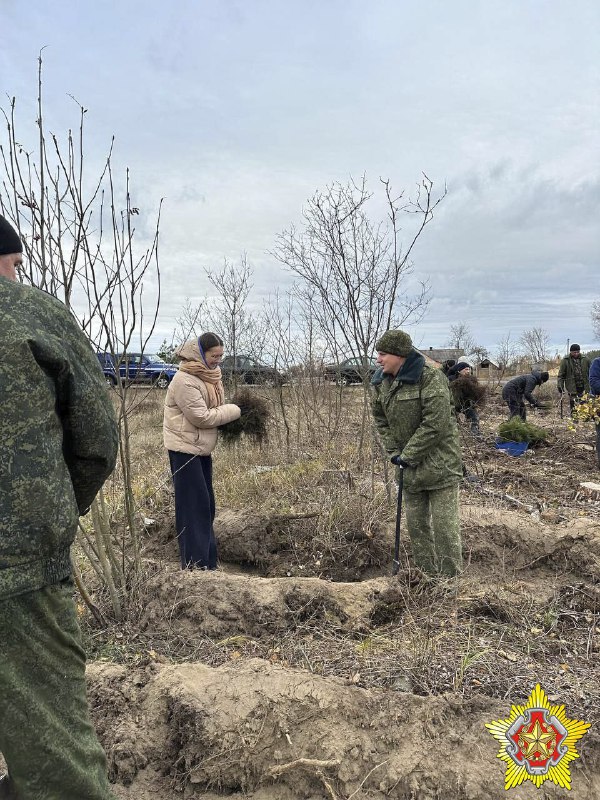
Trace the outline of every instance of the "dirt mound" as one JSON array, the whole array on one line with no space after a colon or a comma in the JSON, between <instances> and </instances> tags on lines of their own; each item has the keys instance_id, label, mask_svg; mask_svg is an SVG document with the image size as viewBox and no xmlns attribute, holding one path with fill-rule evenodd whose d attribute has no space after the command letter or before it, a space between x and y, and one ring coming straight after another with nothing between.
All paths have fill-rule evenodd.
<instances>
[{"instance_id":1,"label":"dirt mound","mask_svg":"<svg viewBox=\"0 0 600 800\"><path fill-rule=\"evenodd\" d=\"M472 563L485 569L486 564L496 575L499 564L506 570L519 571L543 566L564 574L575 574L596 580L600 579L600 523L596 520L582 518L553 525L544 524L537 515L526 514L510 511L465 506L461 510L464 553Z\"/></svg>"},{"instance_id":2,"label":"dirt mound","mask_svg":"<svg viewBox=\"0 0 600 800\"><path fill-rule=\"evenodd\" d=\"M382 578L366 582L345 584L322 581L316 578L260 578L223 572L167 571L154 577L147 587L148 601L141 622L141 629L166 632L175 627L180 635L222 637L243 635L257 637L282 633L309 621L325 623L330 626L348 631L365 629L374 602L387 589L391 579Z\"/></svg>"},{"instance_id":3,"label":"dirt mound","mask_svg":"<svg viewBox=\"0 0 600 800\"><path fill-rule=\"evenodd\" d=\"M479 696L465 701L456 696L423 697L365 690L338 679L318 677L302 670L284 669L257 658L213 669L200 664L159 667L151 664L145 671L129 673L113 666L93 666L89 668L90 689L96 724L108 755L111 777L118 781L117 793L120 798L233 797L251 797L257 800L358 799L433 800L437 798L480 800L505 797L502 765L496 758L497 744L484 728L484 723L507 716L507 704ZM600 793L599 766L575 762L572 768L579 800L595 799ZM517 799L531 796L527 786L510 793ZM542 791L539 797L564 797L566 793Z\"/></svg>"},{"instance_id":4,"label":"dirt mound","mask_svg":"<svg viewBox=\"0 0 600 800\"><path fill-rule=\"evenodd\" d=\"M315 577L266 578L223 571L212 572L182 571L165 566L151 578L146 588L147 599L140 625L141 630L193 638L200 636L222 639L233 636L261 637L279 635L310 623L350 633L359 633L398 619L406 610L411 581L410 571L404 569L396 580L391 580L389 565L386 576L355 583L325 581ZM600 525L584 520L550 527L523 514L466 507L462 509L465 553L468 564L461 582L465 602L469 608L469 595L476 591L478 613L506 621L513 619L514 592L519 581L523 591L531 590L548 601L554 596L556 585L544 579L537 588L529 586L533 574L545 573L561 579L561 586L577 580L600 580ZM231 541L242 540L236 552L244 564L248 554L257 552L259 524L253 516L246 526L254 535L245 538L240 527L245 523L236 515L234 524L226 514ZM484 577L486 592L474 590L473 582ZM271 535L266 517L264 521L265 542ZM408 554L405 550L404 561L408 564Z\"/></svg>"}]
</instances>

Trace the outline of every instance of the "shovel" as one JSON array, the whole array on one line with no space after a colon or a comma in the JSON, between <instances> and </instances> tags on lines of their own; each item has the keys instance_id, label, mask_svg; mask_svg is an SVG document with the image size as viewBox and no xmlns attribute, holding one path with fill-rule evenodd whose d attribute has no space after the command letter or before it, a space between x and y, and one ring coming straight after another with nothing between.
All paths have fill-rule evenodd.
<instances>
[{"instance_id":1,"label":"shovel","mask_svg":"<svg viewBox=\"0 0 600 800\"><path fill-rule=\"evenodd\" d=\"M395 530L395 540L394 555L392 575L396 576L398 573L400 565L399 561L400 543L400 529L402 506L403 483L404 469L399 469L399 480L397 504L397 510Z\"/></svg>"},{"instance_id":2,"label":"shovel","mask_svg":"<svg viewBox=\"0 0 600 800\"><path fill-rule=\"evenodd\" d=\"M560 395L560 418L563 419L563 413L564 415L563 408L563 402L564 390Z\"/></svg>"}]
</instances>

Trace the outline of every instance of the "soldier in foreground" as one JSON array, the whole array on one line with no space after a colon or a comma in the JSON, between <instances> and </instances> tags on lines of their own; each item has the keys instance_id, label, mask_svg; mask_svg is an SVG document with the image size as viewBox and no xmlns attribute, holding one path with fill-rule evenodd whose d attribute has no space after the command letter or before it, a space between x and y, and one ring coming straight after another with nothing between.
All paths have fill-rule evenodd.
<instances>
[{"instance_id":1,"label":"soldier in foreground","mask_svg":"<svg viewBox=\"0 0 600 800\"><path fill-rule=\"evenodd\" d=\"M416 567L431 576L454 576L461 571L462 559L458 509L458 485L463 477L457 424L452 412L447 379L441 371L426 365L424 357L413 348L410 336L401 330L387 330L376 343L378 369L372 380L373 393L372 410L375 422L391 462L403 470L404 500L406 520Z\"/></svg>"},{"instance_id":2,"label":"soldier in foreground","mask_svg":"<svg viewBox=\"0 0 600 800\"><path fill-rule=\"evenodd\" d=\"M70 550L77 528L79 515L87 512L96 494L115 465L118 441L115 417L99 365L89 343L66 307L52 296L16 282L17 270L21 263L22 243L11 225L0 216L0 395L3 404L0 419L0 750L8 766L8 775L0 779L0 797L22 800L115 800L108 783L105 757L91 725L85 691L85 661L72 593Z\"/></svg>"}]
</instances>

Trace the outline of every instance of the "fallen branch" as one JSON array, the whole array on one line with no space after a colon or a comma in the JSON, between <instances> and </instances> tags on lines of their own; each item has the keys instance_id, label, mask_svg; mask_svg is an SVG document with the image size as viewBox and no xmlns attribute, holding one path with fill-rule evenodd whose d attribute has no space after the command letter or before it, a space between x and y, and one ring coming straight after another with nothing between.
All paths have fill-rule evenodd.
<instances>
[{"instance_id":1,"label":"fallen branch","mask_svg":"<svg viewBox=\"0 0 600 800\"><path fill-rule=\"evenodd\" d=\"M534 513L537 509L532 505L525 503L510 495L492 490L473 483L468 483L477 491L482 494L503 500L519 507L523 507L530 513Z\"/></svg>"},{"instance_id":2,"label":"fallen branch","mask_svg":"<svg viewBox=\"0 0 600 800\"><path fill-rule=\"evenodd\" d=\"M310 768L317 770L328 769L337 767L341 764L339 760L321 760L304 758L300 758L284 764L274 766L269 769L268 773L270 777L278 777L284 773L292 770L297 767Z\"/></svg>"}]
</instances>

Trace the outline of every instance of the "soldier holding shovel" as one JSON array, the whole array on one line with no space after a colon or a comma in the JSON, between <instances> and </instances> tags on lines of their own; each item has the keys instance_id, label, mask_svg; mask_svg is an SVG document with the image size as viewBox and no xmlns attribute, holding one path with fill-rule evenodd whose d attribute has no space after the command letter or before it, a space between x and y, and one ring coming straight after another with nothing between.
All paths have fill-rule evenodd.
<instances>
[{"instance_id":1,"label":"soldier holding shovel","mask_svg":"<svg viewBox=\"0 0 600 800\"><path fill-rule=\"evenodd\" d=\"M462 560L458 508L458 485L463 477L457 424L452 412L447 380L441 371L426 365L424 357L413 348L410 336L402 330L387 330L376 343L378 369L372 380L373 397L372 412L385 448L398 472L402 494L399 498L399 513L402 497L415 565L429 576L455 576L461 571Z\"/></svg>"},{"instance_id":2,"label":"soldier holding shovel","mask_svg":"<svg viewBox=\"0 0 600 800\"><path fill-rule=\"evenodd\" d=\"M589 373L591 363L589 359L581 354L581 349L579 344L572 344L570 347L569 355L562 358L559 368L557 380L557 387L558 391L561 396L561 411L562 411L563 392L568 393L571 415L576 404L580 401L583 394L590 391Z\"/></svg>"}]
</instances>

